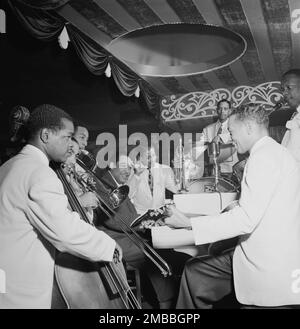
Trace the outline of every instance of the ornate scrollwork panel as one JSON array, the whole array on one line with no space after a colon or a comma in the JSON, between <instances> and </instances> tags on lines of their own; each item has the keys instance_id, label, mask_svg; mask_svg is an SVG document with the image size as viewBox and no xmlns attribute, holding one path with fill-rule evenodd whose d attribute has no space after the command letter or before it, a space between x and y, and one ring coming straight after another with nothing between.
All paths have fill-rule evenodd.
<instances>
[{"instance_id":1,"label":"ornate scrollwork panel","mask_svg":"<svg viewBox=\"0 0 300 329\"><path fill-rule=\"evenodd\" d=\"M166 121L183 120L216 115L216 103L221 99L226 98L232 102L233 107L237 107L243 104L251 102L259 103L273 107L283 97L279 90L280 84L279 80L270 82L263 83L254 87L248 86L239 86L231 91L227 89L223 88L216 89L210 92L193 92L179 96L173 95L169 97L164 97L161 102L161 120Z\"/></svg>"}]
</instances>

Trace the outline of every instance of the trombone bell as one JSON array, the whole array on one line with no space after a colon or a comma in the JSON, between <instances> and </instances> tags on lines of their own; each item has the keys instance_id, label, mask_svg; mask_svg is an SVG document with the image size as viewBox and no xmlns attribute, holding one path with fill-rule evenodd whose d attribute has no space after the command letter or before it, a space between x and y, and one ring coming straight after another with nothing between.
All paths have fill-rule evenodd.
<instances>
[{"instance_id":1,"label":"trombone bell","mask_svg":"<svg viewBox=\"0 0 300 329\"><path fill-rule=\"evenodd\" d=\"M88 176L85 180L90 189L98 195L102 193L97 192L97 185L100 184L107 194L112 207L114 209L118 208L124 200L125 200L129 193L129 186L125 185L119 185L118 183L112 175L110 171L109 172L113 180L114 184L109 181L103 177L99 177L95 174L95 170L97 166L96 160L92 154L86 150L82 150L76 157L77 163L87 172Z\"/></svg>"},{"instance_id":2,"label":"trombone bell","mask_svg":"<svg viewBox=\"0 0 300 329\"><path fill-rule=\"evenodd\" d=\"M114 208L116 208L120 206L122 202L126 199L129 193L129 186L125 185L121 185L112 191L109 196L110 198L110 200Z\"/></svg>"}]
</instances>

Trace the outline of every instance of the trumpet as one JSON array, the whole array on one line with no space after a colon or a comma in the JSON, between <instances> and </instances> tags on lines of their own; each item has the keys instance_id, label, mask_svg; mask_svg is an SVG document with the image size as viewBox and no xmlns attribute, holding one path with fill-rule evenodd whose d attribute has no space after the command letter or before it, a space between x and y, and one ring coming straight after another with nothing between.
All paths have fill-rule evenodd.
<instances>
[{"instance_id":1,"label":"trumpet","mask_svg":"<svg viewBox=\"0 0 300 329\"><path fill-rule=\"evenodd\" d=\"M112 186L106 181L104 182L97 177L94 172L89 169L82 160L77 160L78 164L87 172L83 174L79 174L74 171L73 174L78 183L85 192L92 192L98 199L99 208L111 219L112 217L117 215L113 204L114 200L119 206L126 198L130 188L126 185L119 186L109 191L104 184ZM154 249L140 237L136 231L130 227L125 220L118 216L120 229L127 235L129 239L141 249L145 255L147 257L158 267L164 277L172 275L171 269L168 264L160 255L156 253ZM109 173L115 182L117 183L110 170ZM87 155L91 160L91 154Z\"/></svg>"}]
</instances>

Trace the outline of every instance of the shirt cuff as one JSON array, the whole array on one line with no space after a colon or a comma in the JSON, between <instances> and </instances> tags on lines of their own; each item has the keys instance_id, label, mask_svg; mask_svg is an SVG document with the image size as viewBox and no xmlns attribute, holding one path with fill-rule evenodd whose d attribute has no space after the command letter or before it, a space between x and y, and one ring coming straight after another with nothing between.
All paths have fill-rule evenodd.
<instances>
[{"instance_id":1,"label":"shirt cuff","mask_svg":"<svg viewBox=\"0 0 300 329\"><path fill-rule=\"evenodd\" d=\"M200 217L195 217L191 218L191 222L192 230L194 237L195 241L195 245L200 245L210 243L215 241L215 232L213 231L209 231L212 229L210 223L209 223L211 219L213 216L198 216Z\"/></svg>"},{"instance_id":2,"label":"shirt cuff","mask_svg":"<svg viewBox=\"0 0 300 329\"><path fill-rule=\"evenodd\" d=\"M105 250L104 252L103 247L101 248L100 253L101 254L105 254L105 257L102 258L105 258L99 261L105 261L109 262L113 261L113 257L116 246L116 241L110 237L106 234L106 240L107 240L105 244L106 246ZM103 233L105 234L104 231Z\"/></svg>"}]
</instances>

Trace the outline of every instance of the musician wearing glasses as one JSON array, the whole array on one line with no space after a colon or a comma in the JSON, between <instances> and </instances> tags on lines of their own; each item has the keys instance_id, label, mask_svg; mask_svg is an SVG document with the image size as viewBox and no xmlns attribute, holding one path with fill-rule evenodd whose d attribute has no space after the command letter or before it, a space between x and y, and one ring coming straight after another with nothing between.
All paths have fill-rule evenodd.
<instances>
[{"instance_id":1,"label":"musician wearing glasses","mask_svg":"<svg viewBox=\"0 0 300 329\"><path fill-rule=\"evenodd\" d=\"M287 147L287 148L295 158L299 165L300 165L300 109L300 69L292 69L283 74L282 78L281 87L284 100L294 112L291 119L287 121L286 126L287 130L283 138L282 143L283 146Z\"/></svg>"},{"instance_id":2,"label":"musician wearing glasses","mask_svg":"<svg viewBox=\"0 0 300 329\"><path fill-rule=\"evenodd\" d=\"M241 186L241 195L237 206L230 210L219 215L197 217L189 219L177 210L172 208L172 216L164 221L172 227L191 227L190 231L185 231L187 242L199 245L218 241L239 236L238 243L234 249L210 258L202 259L195 258L187 263L182 278L179 296L177 304L177 308L195 308L210 309L219 301L234 290L238 301L245 308L283 307L292 308L300 305L300 295L297 287L298 273L300 266L300 177L299 167L290 153L273 139L268 136L268 115L263 106L256 104L243 105L232 113L229 120L229 130L240 154L248 151L250 155L246 165Z\"/></svg>"},{"instance_id":3,"label":"musician wearing glasses","mask_svg":"<svg viewBox=\"0 0 300 329\"><path fill-rule=\"evenodd\" d=\"M28 122L29 139L27 145L15 156L0 167L0 269L6 273L6 293L0 293L0 308L50 308L54 273L55 249L75 255L95 262L102 261L111 262L117 249L121 258L121 250L113 239L106 234L81 220L77 212L73 212L68 209L68 201L64 191L62 183L55 173L49 166L49 161L65 162L70 153L71 140L74 130L72 118L64 111L52 105L45 104L36 108L32 113Z\"/></svg>"},{"instance_id":4,"label":"musician wearing glasses","mask_svg":"<svg viewBox=\"0 0 300 329\"><path fill-rule=\"evenodd\" d=\"M221 174L222 174L230 179L233 171L233 166L239 161L236 150L232 144L232 140L228 128L228 119L231 113L232 113L232 109L230 101L226 99L221 99L217 104L216 108L217 110L218 120L214 123L209 125L203 129L203 135L204 141L209 143L213 142L220 146L221 153L218 159Z\"/></svg>"}]
</instances>

